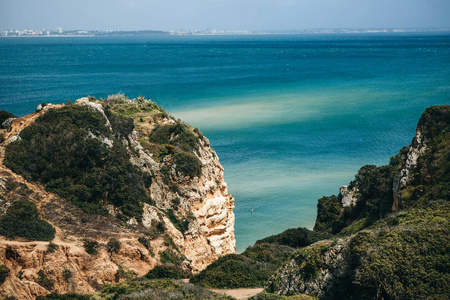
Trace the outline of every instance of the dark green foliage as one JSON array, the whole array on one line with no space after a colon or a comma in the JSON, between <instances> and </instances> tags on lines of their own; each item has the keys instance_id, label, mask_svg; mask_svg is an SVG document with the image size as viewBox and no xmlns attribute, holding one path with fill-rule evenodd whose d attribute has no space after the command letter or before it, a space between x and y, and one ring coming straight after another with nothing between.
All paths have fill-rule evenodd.
<instances>
[{"instance_id":1,"label":"dark green foliage","mask_svg":"<svg viewBox=\"0 0 450 300\"><path fill-rule=\"evenodd\" d=\"M450 201L450 166L450 135L450 105L436 106L427 108L421 118L418 127L427 140L427 144L430 148L418 159L417 166L410 184L402 193L401 204L405 207L410 207L416 205L422 205L433 200L441 200Z\"/></svg>"},{"instance_id":2,"label":"dark green foliage","mask_svg":"<svg viewBox=\"0 0 450 300\"><path fill-rule=\"evenodd\" d=\"M363 227L371 226L376 220L380 220L392 211L393 197L393 181L397 166L391 165L377 167L373 165L366 165L361 168L355 176L355 180L350 183L349 189L356 187L358 193L356 194L357 200L356 205L351 207L343 208L341 204L341 198L334 195L329 197L323 197L318 200L318 212L314 229L315 231L326 232L336 234L342 231L346 227L356 220L365 219ZM390 162L397 162L393 158Z\"/></svg>"},{"instance_id":3,"label":"dark green foliage","mask_svg":"<svg viewBox=\"0 0 450 300\"><path fill-rule=\"evenodd\" d=\"M134 278L136 274L132 271L131 270L125 271L125 269L120 265L117 266L119 267L115 275L115 281L118 282L122 279L130 280Z\"/></svg>"},{"instance_id":4,"label":"dark green foliage","mask_svg":"<svg viewBox=\"0 0 450 300\"><path fill-rule=\"evenodd\" d=\"M318 200L317 209L317 214L316 221L314 229L315 231L324 232L331 232L332 225L336 223L334 222L338 222L342 214L343 210L340 199L337 196L334 195L330 196L324 196Z\"/></svg>"},{"instance_id":5,"label":"dark green foliage","mask_svg":"<svg viewBox=\"0 0 450 300\"><path fill-rule=\"evenodd\" d=\"M53 290L54 288L54 280L48 277L43 270L40 270L38 273L38 277L36 280L37 283L43 287L48 290Z\"/></svg>"},{"instance_id":6,"label":"dark green foliage","mask_svg":"<svg viewBox=\"0 0 450 300\"><path fill-rule=\"evenodd\" d=\"M393 180L395 168L390 165L379 167L372 165L366 165L361 168L355 177L355 180L350 183L350 188L357 186L359 195L357 203L351 212L351 218L354 219L365 217L373 217L380 219L390 212L391 212L393 201L393 194L392 190L393 186Z\"/></svg>"},{"instance_id":7,"label":"dark green foliage","mask_svg":"<svg viewBox=\"0 0 450 300\"><path fill-rule=\"evenodd\" d=\"M111 256L113 252L115 253L119 253L121 246L121 242L118 240L114 238L112 238L108 241L107 246L108 252L109 252Z\"/></svg>"},{"instance_id":8,"label":"dark green foliage","mask_svg":"<svg viewBox=\"0 0 450 300\"><path fill-rule=\"evenodd\" d=\"M184 235L184 234L188 229L189 225L189 221L187 220L180 221L176 216L174 213L173 209L169 209L166 214L166 215L175 227L176 228Z\"/></svg>"},{"instance_id":9,"label":"dark green foliage","mask_svg":"<svg viewBox=\"0 0 450 300\"><path fill-rule=\"evenodd\" d=\"M179 121L173 125L165 125L157 127L149 136L149 141L156 144L169 144L181 148L184 152L192 152L199 147L199 138L194 133L192 129L187 125Z\"/></svg>"},{"instance_id":10,"label":"dark green foliage","mask_svg":"<svg viewBox=\"0 0 450 300\"><path fill-rule=\"evenodd\" d=\"M386 299L401 299L434 298L445 297L450 289L450 245L448 241L449 232L448 228L419 228L415 230L383 230L376 234L365 232L359 233L351 242L349 246L349 259L354 272L350 278L352 282L352 288L346 291L349 297L354 299L373 298L376 294ZM344 284L349 285L350 282Z\"/></svg>"},{"instance_id":11,"label":"dark green foliage","mask_svg":"<svg viewBox=\"0 0 450 300\"><path fill-rule=\"evenodd\" d=\"M9 238L23 237L30 240L51 241L55 235L55 230L52 225L40 218L38 210L33 202L26 200L22 200L13 203L13 205L7 210L6 214L0 217L0 234Z\"/></svg>"},{"instance_id":12,"label":"dark green foliage","mask_svg":"<svg viewBox=\"0 0 450 300\"><path fill-rule=\"evenodd\" d=\"M83 246L86 252L90 254L95 255L98 253L98 249L100 245L99 244L97 241L89 240L90 239L85 239L83 242Z\"/></svg>"},{"instance_id":13,"label":"dark green foliage","mask_svg":"<svg viewBox=\"0 0 450 300\"><path fill-rule=\"evenodd\" d=\"M127 281L114 285L108 286L95 296L99 299L120 299L124 300L139 299L224 299L222 300L229 299L230 300L234 298L219 295L197 286L179 281L168 279L158 279L154 280L146 280L136 281L138 280Z\"/></svg>"},{"instance_id":14,"label":"dark green foliage","mask_svg":"<svg viewBox=\"0 0 450 300\"><path fill-rule=\"evenodd\" d=\"M105 113L109 120L114 133L115 133L117 137L123 137L125 138L129 136L132 132L134 128L134 122L132 118L123 117L111 112L110 110L106 110Z\"/></svg>"},{"instance_id":15,"label":"dark green foliage","mask_svg":"<svg viewBox=\"0 0 450 300\"><path fill-rule=\"evenodd\" d=\"M149 136L149 142L156 144L165 145L163 152L158 155L163 156L170 154L174 154L174 161L176 165L176 171L183 175L193 177L201 175L202 164L196 155L193 154L198 148L200 144L199 137L201 133L194 130L187 125L181 122L178 122L173 125L165 125L157 127ZM167 178L165 182L166 185L170 185L169 181L170 177L166 170L166 172L162 174ZM171 187L172 190L175 187Z\"/></svg>"},{"instance_id":16,"label":"dark green foliage","mask_svg":"<svg viewBox=\"0 0 450 300\"><path fill-rule=\"evenodd\" d=\"M62 274L65 281L67 282L73 277L73 273L70 269L66 268L64 269Z\"/></svg>"},{"instance_id":17,"label":"dark green foliage","mask_svg":"<svg viewBox=\"0 0 450 300\"><path fill-rule=\"evenodd\" d=\"M332 237L331 234L312 231L305 228L297 228L295 229L289 229L280 234L274 235L257 241L256 244L265 243L284 245L295 248L307 246L318 241Z\"/></svg>"},{"instance_id":18,"label":"dark green foliage","mask_svg":"<svg viewBox=\"0 0 450 300\"><path fill-rule=\"evenodd\" d=\"M6 279L10 272L10 269L6 267L6 266L2 264L1 266L0 264L0 284L2 284Z\"/></svg>"},{"instance_id":19,"label":"dark green foliage","mask_svg":"<svg viewBox=\"0 0 450 300\"><path fill-rule=\"evenodd\" d=\"M59 249L59 246L56 244L52 242L50 242L47 246L47 251L45 252L50 253L52 253Z\"/></svg>"},{"instance_id":20,"label":"dark green foliage","mask_svg":"<svg viewBox=\"0 0 450 300\"><path fill-rule=\"evenodd\" d=\"M182 174L183 175L193 177L199 177L201 174L202 164L198 158L193 154L185 152L178 152L180 153L176 153L174 157L176 166L176 170Z\"/></svg>"},{"instance_id":21,"label":"dark green foliage","mask_svg":"<svg viewBox=\"0 0 450 300\"><path fill-rule=\"evenodd\" d=\"M146 278L151 279L158 279L163 278L178 279L189 278L190 276L191 275L179 267L174 265L158 265L148 272L145 276Z\"/></svg>"},{"instance_id":22,"label":"dark green foliage","mask_svg":"<svg viewBox=\"0 0 450 300\"><path fill-rule=\"evenodd\" d=\"M2 126L3 122L10 118L17 118L16 116L4 110L0 110L0 128L4 128Z\"/></svg>"},{"instance_id":23,"label":"dark green foliage","mask_svg":"<svg viewBox=\"0 0 450 300\"><path fill-rule=\"evenodd\" d=\"M183 257L179 254L170 249L167 249L160 253L160 259L161 263L166 264L181 265L181 264L183 261Z\"/></svg>"},{"instance_id":24,"label":"dark green foliage","mask_svg":"<svg viewBox=\"0 0 450 300\"><path fill-rule=\"evenodd\" d=\"M218 259L197 275L190 279L190 283L199 284L206 287L223 288L255 287L264 286L270 276L270 270L262 263L258 263L254 260L242 255L230 254Z\"/></svg>"},{"instance_id":25,"label":"dark green foliage","mask_svg":"<svg viewBox=\"0 0 450 300\"><path fill-rule=\"evenodd\" d=\"M155 255L152 249L151 248L151 244L149 239L145 237L140 237L139 236L138 241L148 249L152 257L156 256Z\"/></svg>"},{"instance_id":26,"label":"dark green foliage","mask_svg":"<svg viewBox=\"0 0 450 300\"><path fill-rule=\"evenodd\" d=\"M39 180L45 185L46 189L66 198L80 206L87 213L108 214L102 204L106 201L119 207L125 216L140 220L142 213L142 203L151 201L145 190L143 175L129 162L129 154L119 138L128 134L133 130L133 120L110 114L114 135L106 125L106 120L101 114L84 106L70 105L62 108L50 110L21 132L21 141L8 145L4 163L13 171L22 175L29 180L35 181ZM113 146L109 148L97 138L92 138L90 134L114 140Z\"/></svg>"},{"instance_id":27,"label":"dark green foliage","mask_svg":"<svg viewBox=\"0 0 450 300\"><path fill-rule=\"evenodd\" d=\"M258 243L254 245L247 247L245 251L241 254L256 261L265 263L272 264L274 268L277 268L288 259L295 250L294 248L288 246L265 243Z\"/></svg>"},{"instance_id":28,"label":"dark green foliage","mask_svg":"<svg viewBox=\"0 0 450 300\"><path fill-rule=\"evenodd\" d=\"M221 288L262 287L266 285L268 280L271 276L289 257L293 253L294 249L290 247L271 244L258 244L247 248L243 254L231 254L220 258L214 262L205 269L191 279L190 282L199 284L206 287Z\"/></svg>"}]
</instances>

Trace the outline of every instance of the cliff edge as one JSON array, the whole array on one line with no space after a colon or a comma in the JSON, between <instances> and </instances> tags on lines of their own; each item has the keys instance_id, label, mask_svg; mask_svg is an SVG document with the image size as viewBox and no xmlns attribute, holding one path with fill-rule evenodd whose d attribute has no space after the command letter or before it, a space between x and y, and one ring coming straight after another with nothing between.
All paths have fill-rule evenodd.
<instances>
[{"instance_id":1,"label":"cliff edge","mask_svg":"<svg viewBox=\"0 0 450 300\"><path fill-rule=\"evenodd\" d=\"M99 100L87 97L65 105L42 105L36 113L20 118L10 118L2 123L0 151L0 236L0 296L14 295L20 299L30 299L57 291L61 293L93 293L108 284L145 274L157 265L170 264L191 273L196 273L221 256L235 252L234 225L234 198L228 193L222 167L216 154L200 131L170 116L152 101L141 98L131 100L120 94ZM36 211L31 218L45 229L39 234L30 230L29 222L22 218L29 209Z\"/></svg>"}]
</instances>

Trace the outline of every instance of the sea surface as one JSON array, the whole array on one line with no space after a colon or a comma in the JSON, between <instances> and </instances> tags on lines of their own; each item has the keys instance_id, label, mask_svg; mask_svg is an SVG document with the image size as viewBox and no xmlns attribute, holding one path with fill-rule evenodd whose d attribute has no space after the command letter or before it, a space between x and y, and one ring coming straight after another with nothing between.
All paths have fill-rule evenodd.
<instances>
[{"instance_id":1,"label":"sea surface","mask_svg":"<svg viewBox=\"0 0 450 300\"><path fill-rule=\"evenodd\" d=\"M413 138L418 118L428 105L450 104L450 34L386 34L381 35L276 35L228 36L86 37L0 38L0 108L21 116L31 113L39 103L63 103L88 95L105 98L109 94L122 92L131 97L143 95L158 103L173 115L199 128L209 138L225 169L225 177L230 193L235 196L235 229L238 251L242 251L257 240L293 227L314 227L317 199L325 195L337 194L341 185L348 184L362 165L369 164L383 165Z\"/></svg>"}]
</instances>

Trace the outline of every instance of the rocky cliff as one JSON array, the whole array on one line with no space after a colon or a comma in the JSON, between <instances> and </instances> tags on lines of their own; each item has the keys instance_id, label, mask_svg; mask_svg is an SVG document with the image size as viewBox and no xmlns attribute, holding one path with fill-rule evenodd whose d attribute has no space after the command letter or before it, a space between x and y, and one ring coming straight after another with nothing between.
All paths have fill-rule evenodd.
<instances>
[{"instance_id":1,"label":"rocky cliff","mask_svg":"<svg viewBox=\"0 0 450 300\"><path fill-rule=\"evenodd\" d=\"M207 138L198 130L170 116L153 102L140 98L131 100L121 95L115 95L103 100L84 98L77 100L74 104L45 106L35 113L24 117L10 120L2 131L0 178L0 213L7 217L9 208L28 200L36 205L40 217L56 229L55 237L40 241L30 240L29 233L19 230L15 233L4 228L0 230L5 237L0 240L0 263L4 268L4 279L0 286L0 296L16 295L19 299L30 299L53 291L64 292L91 293L109 283L118 282L124 278L143 275L159 263L175 264L187 271L196 273L221 256L235 252L233 198L228 192L223 176L223 169Z\"/></svg>"},{"instance_id":2,"label":"rocky cliff","mask_svg":"<svg viewBox=\"0 0 450 300\"><path fill-rule=\"evenodd\" d=\"M403 148L398 155L392 158L388 166L364 166L356 175L350 185L341 187L339 196L322 197L318 204L318 213L315 230L335 234L334 238L321 241L307 247L298 249L269 281L268 291L282 295L306 294L323 299L448 299L450 288L450 244L448 238L450 231L449 221L450 209L449 201L450 195L450 106L444 105L427 108L420 119L415 136L410 146Z\"/></svg>"}]
</instances>

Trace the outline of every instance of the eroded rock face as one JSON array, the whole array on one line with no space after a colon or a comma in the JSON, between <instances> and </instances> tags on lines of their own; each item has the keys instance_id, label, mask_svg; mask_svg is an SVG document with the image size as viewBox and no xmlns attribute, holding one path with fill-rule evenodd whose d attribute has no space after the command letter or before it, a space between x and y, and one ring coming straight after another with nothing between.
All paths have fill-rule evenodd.
<instances>
[{"instance_id":1,"label":"eroded rock face","mask_svg":"<svg viewBox=\"0 0 450 300\"><path fill-rule=\"evenodd\" d=\"M342 207L350 207L355 205L357 201L357 199L355 195L356 191L355 192L356 187L353 188L355 189L349 189L347 185L344 185L340 187L340 191L339 194L342 198L341 201Z\"/></svg>"},{"instance_id":2,"label":"eroded rock face","mask_svg":"<svg viewBox=\"0 0 450 300\"><path fill-rule=\"evenodd\" d=\"M20 299L34 299L38 296L46 295L56 290L60 293L78 293L83 294L92 293L108 284L112 284L124 279L119 267L138 276L144 275L158 263L157 259L152 257L144 246L134 240L127 240L123 239L119 253L109 254L105 247L101 247L98 255L92 255L85 252L82 243L75 243L57 242L58 248L53 252L48 252L48 242L26 242L0 241L0 251L1 263L11 270L4 283L0 285L0 295L5 297L14 296Z\"/></svg>"},{"instance_id":3,"label":"eroded rock face","mask_svg":"<svg viewBox=\"0 0 450 300\"><path fill-rule=\"evenodd\" d=\"M394 199L392 209L394 211L398 211L401 205L399 202L401 190L405 188L412 179L412 170L416 169L418 157L425 153L428 148L426 141L421 132L420 128L417 128L415 136L408 151L406 159L406 163L397 176L394 176L393 183L393 195Z\"/></svg>"},{"instance_id":4,"label":"eroded rock face","mask_svg":"<svg viewBox=\"0 0 450 300\"><path fill-rule=\"evenodd\" d=\"M274 276L268 283L275 292L280 295L305 294L320 298L324 297L332 286L334 281L344 273L345 269L348 268L344 260L346 256L346 251L345 246L348 242L340 239L335 245L331 245L331 241L322 241L302 252L300 250L298 254L294 254L292 259L287 262ZM319 248L328 249L321 254L321 250L314 252L314 248Z\"/></svg>"},{"instance_id":5,"label":"eroded rock face","mask_svg":"<svg viewBox=\"0 0 450 300\"><path fill-rule=\"evenodd\" d=\"M173 159L170 155L166 156L163 162L158 163L153 160L150 153L140 146L137 134L134 138L130 137L131 144L140 156L132 156L132 162L143 169L156 175L150 187L150 194L157 208L166 210L174 207L172 200L176 199L180 203L177 207L178 218L185 218L191 215L188 230L182 234L175 228L178 234L173 234L175 242L182 252L191 263L191 267L194 272L201 270L221 256L235 252L234 223L234 198L227 192L227 185L223 178L223 169L216 154L205 138L200 141L200 145L195 153L203 165L200 177L189 178L176 172L176 166L171 167L171 179L177 183L179 191L174 191L164 184L160 170L168 161ZM143 222L144 226L151 226L151 220L163 221L169 228L173 226L168 218L157 217L158 210L147 205L144 209ZM162 120L161 124L171 124L166 120ZM159 214L164 215L160 210Z\"/></svg>"}]
</instances>

